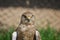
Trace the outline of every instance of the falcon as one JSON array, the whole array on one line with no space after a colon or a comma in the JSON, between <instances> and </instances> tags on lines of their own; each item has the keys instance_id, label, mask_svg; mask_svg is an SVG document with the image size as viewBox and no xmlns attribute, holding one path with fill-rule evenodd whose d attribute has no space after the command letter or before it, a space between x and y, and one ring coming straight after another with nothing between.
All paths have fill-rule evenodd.
<instances>
[{"instance_id":1,"label":"falcon","mask_svg":"<svg viewBox=\"0 0 60 40\"><path fill-rule=\"evenodd\" d=\"M40 33L36 30L35 25L35 16L30 12L24 12L21 17L21 21L17 28L12 34L12 40L41 40Z\"/></svg>"}]
</instances>

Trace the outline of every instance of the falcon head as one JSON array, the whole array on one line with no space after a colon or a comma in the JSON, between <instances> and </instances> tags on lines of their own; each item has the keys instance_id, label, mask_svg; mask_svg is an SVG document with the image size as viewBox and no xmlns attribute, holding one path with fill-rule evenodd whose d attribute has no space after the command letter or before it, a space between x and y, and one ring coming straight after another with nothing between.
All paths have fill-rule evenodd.
<instances>
[{"instance_id":1,"label":"falcon head","mask_svg":"<svg viewBox=\"0 0 60 40\"><path fill-rule=\"evenodd\" d=\"M23 24L30 25L34 24L35 20L35 16L30 12L26 12L22 14L21 19L21 23Z\"/></svg>"}]
</instances>

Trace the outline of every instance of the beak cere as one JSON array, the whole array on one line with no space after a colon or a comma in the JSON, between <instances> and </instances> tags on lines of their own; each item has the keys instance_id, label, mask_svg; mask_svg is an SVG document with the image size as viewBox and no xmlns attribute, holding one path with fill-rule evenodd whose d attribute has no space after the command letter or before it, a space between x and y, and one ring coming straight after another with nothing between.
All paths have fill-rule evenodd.
<instances>
[{"instance_id":1,"label":"beak cere","mask_svg":"<svg viewBox=\"0 0 60 40\"><path fill-rule=\"evenodd\" d=\"M31 17L28 17L29 20Z\"/></svg>"}]
</instances>

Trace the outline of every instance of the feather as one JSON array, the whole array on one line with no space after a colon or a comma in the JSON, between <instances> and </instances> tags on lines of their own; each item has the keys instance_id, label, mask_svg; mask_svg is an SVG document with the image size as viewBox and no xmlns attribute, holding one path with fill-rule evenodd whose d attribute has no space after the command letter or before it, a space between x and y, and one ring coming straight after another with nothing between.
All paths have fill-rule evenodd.
<instances>
[{"instance_id":1,"label":"feather","mask_svg":"<svg viewBox=\"0 0 60 40\"><path fill-rule=\"evenodd\" d=\"M40 34L37 30L36 33L36 40L41 40Z\"/></svg>"},{"instance_id":2,"label":"feather","mask_svg":"<svg viewBox=\"0 0 60 40\"><path fill-rule=\"evenodd\" d=\"M12 40L16 40L17 38L17 32L16 31L12 33Z\"/></svg>"}]
</instances>

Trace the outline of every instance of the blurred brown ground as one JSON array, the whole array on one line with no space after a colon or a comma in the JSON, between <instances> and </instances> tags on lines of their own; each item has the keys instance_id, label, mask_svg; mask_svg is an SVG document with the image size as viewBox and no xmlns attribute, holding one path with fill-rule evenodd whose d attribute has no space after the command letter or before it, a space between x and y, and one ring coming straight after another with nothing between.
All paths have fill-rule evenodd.
<instances>
[{"instance_id":1,"label":"blurred brown ground","mask_svg":"<svg viewBox=\"0 0 60 40\"><path fill-rule=\"evenodd\" d=\"M20 18L22 14L23 13L27 11L29 11L33 13L36 17L36 25L42 27L46 27L48 23L49 20L51 27L53 27L57 29L60 29L60 10L48 9L44 8L40 9L42 8L38 9L37 8L33 9L29 8L15 7L9 7L7 8L0 8L0 29L2 26L2 29L4 25L5 28L9 28L7 27L10 26L15 25L13 26L18 27L20 20Z\"/></svg>"}]
</instances>

